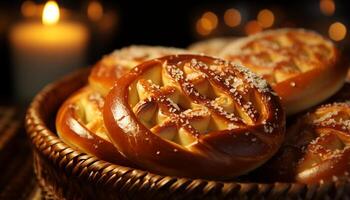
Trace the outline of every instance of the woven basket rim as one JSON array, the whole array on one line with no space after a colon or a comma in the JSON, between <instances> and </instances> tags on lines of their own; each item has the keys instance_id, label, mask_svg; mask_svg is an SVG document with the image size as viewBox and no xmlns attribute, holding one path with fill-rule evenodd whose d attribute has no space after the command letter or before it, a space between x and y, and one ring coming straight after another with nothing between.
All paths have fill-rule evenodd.
<instances>
[{"instance_id":1,"label":"woven basket rim","mask_svg":"<svg viewBox=\"0 0 350 200\"><path fill-rule=\"evenodd\" d=\"M165 181L168 187L184 186L187 188L213 190L219 188L225 193L228 194L234 191L241 190L245 193L256 192L268 192L275 189L283 193L288 193L292 195L297 195L301 193L305 194L309 190L313 190L314 192L327 190L327 188L335 187L340 184L349 184L350 180L345 180L331 181L322 183L310 184L309 185L295 182L290 183L278 182L271 183L249 182L221 181L210 180L158 175L144 170L122 166L104 161L96 157L74 149L67 145L59 138L55 132L51 130L45 122L43 114L41 110L48 97L56 90L59 90L62 85L76 80L84 76L84 83L90 71L89 69L82 69L68 75L54 82L49 84L40 91L35 97L27 110L25 124L28 136L34 148L43 155L49 157L50 161L70 174L85 178L94 182L103 182L111 186L111 180L117 174L127 175L129 181L140 179L148 180L156 184ZM80 173L84 170L87 170L91 173ZM49 156L54 154L58 157L54 158ZM74 162L80 163L72 166ZM92 179L90 175L93 174L93 181Z\"/></svg>"}]
</instances>

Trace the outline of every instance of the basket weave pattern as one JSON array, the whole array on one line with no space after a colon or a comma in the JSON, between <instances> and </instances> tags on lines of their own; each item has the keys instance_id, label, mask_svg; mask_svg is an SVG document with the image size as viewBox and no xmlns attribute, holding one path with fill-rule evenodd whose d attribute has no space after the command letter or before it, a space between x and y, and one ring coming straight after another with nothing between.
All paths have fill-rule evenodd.
<instances>
[{"instance_id":1,"label":"basket weave pattern","mask_svg":"<svg viewBox=\"0 0 350 200\"><path fill-rule=\"evenodd\" d=\"M29 108L26 117L26 125L27 133L33 146L35 172L45 198L50 199L189 199L259 199L263 198L272 199L313 199L326 198L337 199L350 198L350 182L342 181L311 185L292 183L273 183L269 184L253 183L224 182L162 176L136 169L120 166L103 161L95 157L71 148L60 140L52 130L55 113L62 102L73 92L85 84L89 71L85 70L70 75L44 88L35 98Z\"/></svg>"}]
</instances>

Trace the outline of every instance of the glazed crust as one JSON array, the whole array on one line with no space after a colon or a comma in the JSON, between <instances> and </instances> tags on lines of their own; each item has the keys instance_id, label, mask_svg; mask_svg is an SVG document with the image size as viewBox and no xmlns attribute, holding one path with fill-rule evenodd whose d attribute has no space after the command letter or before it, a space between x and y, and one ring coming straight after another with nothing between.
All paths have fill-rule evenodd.
<instances>
[{"instance_id":1,"label":"glazed crust","mask_svg":"<svg viewBox=\"0 0 350 200\"><path fill-rule=\"evenodd\" d=\"M239 39L235 37L224 37L220 38L215 38L201 41L193 43L187 49L193 52L197 52L202 53L209 56L214 56L216 57L220 54L217 54L229 44L237 39Z\"/></svg>"},{"instance_id":2,"label":"glazed crust","mask_svg":"<svg viewBox=\"0 0 350 200\"><path fill-rule=\"evenodd\" d=\"M259 173L263 173L268 174L273 172L275 176L271 177L266 178L273 181L279 181L298 182L308 184L316 183L326 181L335 181L339 179L343 179L349 177L350 167L350 150L349 146L350 138L350 105L348 101L343 103L335 103L329 104L319 107L298 120L294 125L287 129L286 140L277 154L273 159L263 166Z\"/></svg>"},{"instance_id":3,"label":"glazed crust","mask_svg":"<svg viewBox=\"0 0 350 200\"><path fill-rule=\"evenodd\" d=\"M94 67L93 65L92 71L89 77L89 83L92 88L97 91L104 96L107 94L110 89L114 86L114 82L125 73L131 69L135 66L147 60L168 55L183 53L187 50L177 48L157 46L152 46L134 45L127 47L123 48L103 57Z\"/></svg>"},{"instance_id":4,"label":"glazed crust","mask_svg":"<svg viewBox=\"0 0 350 200\"><path fill-rule=\"evenodd\" d=\"M103 160L125 166L134 166L133 164L120 154L118 150L114 147L108 138L104 127L101 110L104 103L104 101L102 97L87 86L76 92L66 100L59 110L56 119L56 127L59 137L67 144L82 151L93 155ZM93 116L93 118L88 116L87 115Z\"/></svg>"},{"instance_id":5,"label":"glazed crust","mask_svg":"<svg viewBox=\"0 0 350 200\"><path fill-rule=\"evenodd\" d=\"M282 98L282 102L288 115L294 114L311 107L323 101L332 95L341 88L345 80L346 72L348 66L344 59L333 43L314 32L301 29L278 29L276 30L268 31L245 38L236 40L226 47L219 55L222 58L241 63L253 71L267 79L273 88L278 94Z\"/></svg>"},{"instance_id":6,"label":"glazed crust","mask_svg":"<svg viewBox=\"0 0 350 200\"><path fill-rule=\"evenodd\" d=\"M185 52L185 50L167 47L135 46L130 46L116 51L100 60L93 68L89 76L89 84L72 95L59 109L56 119L56 128L60 137L64 141L71 146L87 153L94 155L99 158L117 164L128 166L136 166L119 153L119 152L111 143L108 137L107 131L103 123L103 117L100 110L104 102L104 97L113 86L116 79L117 79L127 72L133 67L139 63L152 58L169 54L176 53Z\"/></svg>"},{"instance_id":7,"label":"glazed crust","mask_svg":"<svg viewBox=\"0 0 350 200\"><path fill-rule=\"evenodd\" d=\"M124 156L133 162L151 171L161 174L180 176L195 178L228 179L238 176L258 167L270 158L280 146L284 137L285 117L278 97L273 94L265 81L257 77L244 67L235 66L225 61L205 56L191 55L178 55L176 56L168 56L143 63L133 69L124 76L117 80L115 87L107 95L104 107L104 122L111 140ZM193 81L188 82L191 76L198 73L202 74L198 77L206 77L203 82L209 82L211 86L220 88L221 93L211 100L202 92L200 85ZM160 123L156 123L150 127L148 123L141 120L141 116L144 109L149 113L153 104L158 105L158 114L152 115L150 119L164 115L168 117ZM230 113L221 105L212 103L226 95L234 102L235 110ZM175 135L181 135L183 131L191 135L191 139L183 142L170 138L166 133L175 129ZM200 130L201 125L211 122L215 120L223 120L214 127ZM147 86L145 91L138 88L147 83L156 82L161 78L157 86ZM179 91L180 95L177 99L168 94L174 94ZM180 102L186 99L190 100L185 106ZM195 124L196 117L200 118L200 125ZM226 84L228 77L235 81ZM171 129L168 131L162 132L163 127ZM195 109L202 111L195 115ZM210 116L210 122L205 121ZM192 73L185 71L192 69ZM135 97L135 92L140 95ZM142 81L143 77L147 81ZM142 99L142 95L147 96ZM187 114L192 112L192 116ZM186 75L185 79L182 75Z\"/></svg>"}]
</instances>

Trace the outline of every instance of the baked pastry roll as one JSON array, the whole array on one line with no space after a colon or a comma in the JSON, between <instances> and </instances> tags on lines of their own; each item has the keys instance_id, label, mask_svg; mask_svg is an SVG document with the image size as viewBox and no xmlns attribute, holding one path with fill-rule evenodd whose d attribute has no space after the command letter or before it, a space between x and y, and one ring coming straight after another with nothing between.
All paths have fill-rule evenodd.
<instances>
[{"instance_id":1,"label":"baked pastry roll","mask_svg":"<svg viewBox=\"0 0 350 200\"><path fill-rule=\"evenodd\" d=\"M104 101L104 96L114 84L115 80L120 77L128 71L134 66L143 61L152 58L179 52L184 52L185 50L163 47L139 46L130 46L116 51L111 54L106 56L94 66L89 77L89 84L71 96L60 108L56 120L56 126L59 136L68 144L82 151L96 156L104 160L123 165L131 166L132 164L120 154L118 150L111 144L106 132L101 111Z\"/></svg>"},{"instance_id":2,"label":"baked pastry roll","mask_svg":"<svg viewBox=\"0 0 350 200\"><path fill-rule=\"evenodd\" d=\"M182 49L168 47L154 46L150 46L135 45L123 48L103 57L93 68L91 73L89 77L89 83L91 87L105 96L108 92L114 85L114 81L135 66L147 60L168 55L177 54L186 52L186 50Z\"/></svg>"},{"instance_id":3,"label":"baked pastry roll","mask_svg":"<svg viewBox=\"0 0 350 200\"><path fill-rule=\"evenodd\" d=\"M224 37L220 38L217 38L209 39L201 41L191 44L188 48L190 51L195 52L203 53L203 54L211 56L218 56L218 52L219 52L223 49L229 44L237 39L239 39L235 37Z\"/></svg>"},{"instance_id":4,"label":"baked pastry roll","mask_svg":"<svg viewBox=\"0 0 350 200\"><path fill-rule=\"evenodd\" d=\"M288 128L285 141L278 154L258 172L268 174L274 173L274 177L266 177L273 181L288 181L293 182L295 181L308 184L341 179L349 177L350 169L350 102L344 102L342 103L335 103L324 105L307 114L298 120L292 127Z\"/></svg>"},{"instance_id":5,"label":"baked pastry roll","mask_svg":"<svg viewBox=\"0 0 350 200\"><path fill-rule=\"evenodd\" d=\"M343 84L345 79L347 67L334 44L320 35L314 32L301 29L278 29L260 33L249 37L236 40L230 44L220 52L218 56L228 60L240 63L249 68L254 72L264 77L271 85L281 98L287 114L293 114L308 108L321 102L336 92Z\"/></svg>"},{"instance_id":6,"label":"baked pastry roll","mask_svg":"<svg viewBox=\"0 0 350 200\"><path fill-rule=\"evenodd\" d=\"M148 61L139 65L119 79L107 96L104 108L104 122L111 140L121 153L134 163L151 171L161 174L196 178L229 179L246 173L258 167L266 161L276 152L283 140L285 127L285 116L278 97L272 91L265 80L261 79L244 67L232 64L226 61L205 56L193 55L174 55Z\"/></svg>"},{"instance_id":7,"label":"baked pastry roll","mask_svg":"<svg viewBox=\"0 0 350 200\"><path fill-rule=\"evenodd\" d=\"M72 147L95 156L103 160L126 166L132 166L132 164L120 154L110 141L106 133L107 132L103 122L102 110L104 103L104 98L97 92L86 86L78 91L66 100L59 110L56 119L56 127L59 137L66 143Z\"/></svg>"}]
</instances>

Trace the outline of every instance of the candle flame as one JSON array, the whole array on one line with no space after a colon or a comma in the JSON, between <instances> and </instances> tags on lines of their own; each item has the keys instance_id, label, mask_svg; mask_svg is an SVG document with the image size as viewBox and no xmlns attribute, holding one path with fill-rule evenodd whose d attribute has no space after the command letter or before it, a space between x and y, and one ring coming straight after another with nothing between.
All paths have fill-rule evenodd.
<instances>
[{"instance_id":1,"label":"candle flame","mask_svg":"<svg viewBox=\"0 0 350 200\"><path fill-rule=\"evenodd\" d=\"M56 24L59 20L60 14L58 4L54 1L48 1L45 5L43 10L42 19L43 24L47 25L51 25Z\"/></svg>"}]
</instances>

